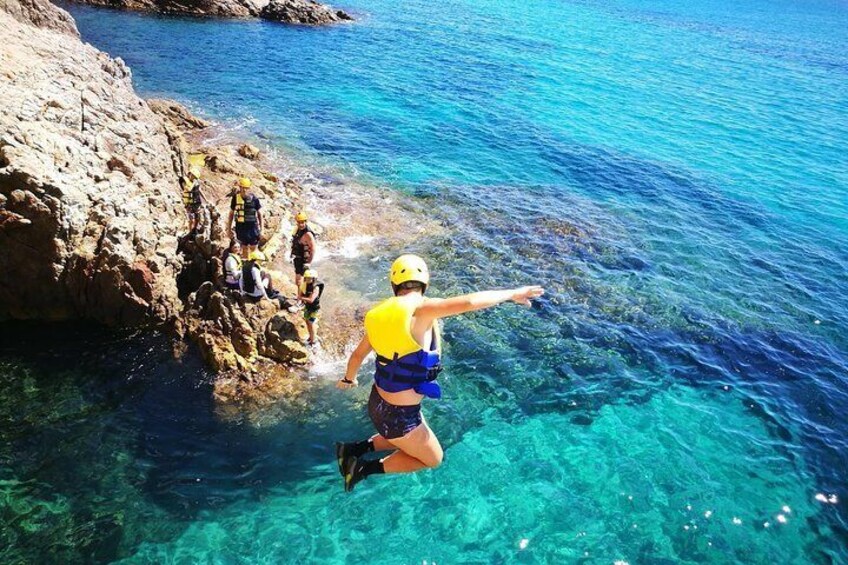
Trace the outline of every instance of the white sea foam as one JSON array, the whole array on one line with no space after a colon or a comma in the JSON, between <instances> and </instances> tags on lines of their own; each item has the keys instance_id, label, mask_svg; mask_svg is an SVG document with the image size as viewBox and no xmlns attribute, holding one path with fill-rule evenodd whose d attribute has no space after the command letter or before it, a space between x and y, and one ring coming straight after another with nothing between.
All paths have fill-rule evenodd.
<instances>
[{"instance_id":1,"label":"white sea foam","mask_svg":"<svg viewBox=\"0 0 848 565\"><path fill-rule=\"evenodd\" d=\"M339 243L337 250L329 252L331 255L335 255L350 259L358 257L362 255L362 247L375 239L371 236L358 235L345 238Z\"/></svg>"}]
</instances>

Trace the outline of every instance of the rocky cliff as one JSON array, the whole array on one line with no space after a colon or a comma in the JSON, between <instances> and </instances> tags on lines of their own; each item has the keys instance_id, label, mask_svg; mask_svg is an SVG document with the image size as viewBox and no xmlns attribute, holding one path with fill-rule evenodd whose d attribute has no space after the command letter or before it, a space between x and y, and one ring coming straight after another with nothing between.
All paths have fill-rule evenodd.
<instances>
[{"instance_id":1,"label":"rocky cliff","mask_svg":"<svg viewBox=\"0 0 848 565\"><path fill-rule=\"evenodd\" d=\"M0 0L0 11L6 14L21 23L33 25L40 28L53 30L77 37L79 36L74 19L65 11L57 8L47 0Z\"/></svg>"},{"instance_id":2,"label":"rocky cliff","mask_svg":"<svg viewBox=\"0 0 848 565\"><path fill-rule=\"evenodd\" d=\"M41 0L5 0L0 6L0 26L5 32L0 48L0 98L3 108L0 125L0 318L35 319L87 318L110 324L133 325L164 322L174 318L181 309L175 282L182 263L175 252L183 220L177 185L180 163L174 157L164 125L132 90L129 70L120 59L113 59L76 39L76 29L69 14Z\"/></svg>"},{"instance_id":3,"label":"rocky cliff","mask_svg":"<svg viewBox=\"0 0 848 565\"><path fill-rule=\"evenodd\" d=\"M284 23L308 25L324 25L354 19L342 10L336 10L312 0L98 0L71 0L78 3L129 10L152 12L169 15L187 15L211 17L251 18L256 17Z\"/></svg>"},{"instance_id":4,"label":"rocky cliff","mask_svg":"<svg viewBox=\"0 0 848 565\"><path fill-rule=\"evenodd\" d=\"M161 325L195 343L210 368L219 374L215 394L228 399L273 390L289 390L290 368L307 363L310 355L300 342L305 335L303 318L286 310L287 302L246 303L237 292L221 290L222 256L230 236L226 223L233 186L240 176L251 177L254 191L263 201L264 232L261 244L270 258L286 246L293 224L292 211L299 207L303 188L291 180L282 181L267 171L260 150L249 145L206 144L203 136L209 124L168 100L141 101L132 90L129 68L79 40L73 20L65 12L42 0L1 0L0 25L6 32L0 48L0 281L0 319L91 319L114 326ZM188 234L178 181L190 162L200 169L205 200L197 233ZM268 263L276 288L290 297L296 293L289 273L276 273Z\"/></svg>"}]
</instances>

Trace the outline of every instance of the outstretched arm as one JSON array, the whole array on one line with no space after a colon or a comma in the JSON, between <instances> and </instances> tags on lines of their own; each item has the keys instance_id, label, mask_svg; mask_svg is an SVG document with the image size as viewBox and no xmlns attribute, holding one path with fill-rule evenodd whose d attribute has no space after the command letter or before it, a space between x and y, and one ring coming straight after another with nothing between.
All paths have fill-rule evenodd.
<instances>
[{"instance_id":1,"label":"outstretched arm","mask_svg":"<svg viewBox=\"0 0 848 565\"><path fill-rule=\"evenodd\" d=\"M351 388L358 385L357 373L367 355L373 350L366 334L362 339L356 348L352 353L348 361L345 377L337 382L337 387L344 389Z\"/></svg>"},{"instance_id":2,"label":"outstretched arm","mask_svg":"<svg viewBox=\"0 0 848 565\"><path fill-rule=\"evenodd\" d=\"M415 313L416 318L433 320L488 308L504 302L511 301L529 307L532 299L538 298L544 294L544 289L540 286L528 286L519 288L504 290L483 291L446 299L427 299L417 309Z\"/></svg>"}]
</instances>

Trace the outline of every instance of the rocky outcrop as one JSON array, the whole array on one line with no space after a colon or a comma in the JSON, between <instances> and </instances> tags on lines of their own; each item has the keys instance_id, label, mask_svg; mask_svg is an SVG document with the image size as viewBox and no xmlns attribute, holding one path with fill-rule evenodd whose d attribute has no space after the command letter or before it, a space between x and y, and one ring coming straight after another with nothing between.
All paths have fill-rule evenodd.
<instances>
[{"instance_id":1,"label":"rocky outcrop","mask_svg":"<svg viewBox=\"0 0 848 565\"><path fill-rule=\"evenodd\" d=\"M303 327L287 312L280 312L277 301L264 300L257 303L248 303L237 293L219 291L211 282L207 282L191 295L187 312L185 330L186 334L198 347L208 366L218 373L239 372L248 380L252 378L256 364L263 357L285 365L302 364L308 362L308 354L301 342L305 336Z\"/></svg>"},{"instance_id":2,"label":"rocky outcrop","mask_svg":"<svg viewBox=\"0 0 848 565\"><path fill-rule=\"evenodd\" d=\"M210 127L212 124L208 121L193 115L182 105L171 100L163 99L148 99L147 103L151 110L182 132L198 130Z\"/></svg>"},{"instance_id":3,"label":"rocky outcrop","mask_svg":"<svg viewBox=\"0 0 848 565\"><path fill-rule=\"evenodd\" d=\"M322 25L354 19L341 10L334 10L327 6L311 0L246 0L71 0L77 3L128 10L152 12L169 15L187 15L211 17L249 18L257 17L290 24ZM24 1L45 1L43 0L20 0Z\"/></svg>"},{"instance_id":4,"label":"rocky outcrop","mask_svg":"<svg viewBox=\"0 0 848 565\"><path fill-rule=\"evenodd\" d=\"M5 1L0 16L4 37L0 49L0 99L3 103L0 125L0 318L35 319L90 318L107 324L132 325L163 322L174 319L181 309L175 281L182 264L175 251L184 220L179 199L178 176L167 134L160 120L132 90L130 72L123 62L67 36L77 31L67 14L48 4ZM28 23L46 26L44 30Z\"/></svg>"},{"instance_id":5,"label":"rocky outcrop","mask_svg":"<svg viewBox=\"0 0 848 565\"><path fill-rule=\"evenodd\" d=\"M214 17L244 18L257 17L264 6L263 0L124 0L73 0L74 2L82 4L137 11L153 12L168 15L188 15Z\"/></svg>"},{"instance_id":6,"label":"rocky outcrop","mask_svg":"<svg viewBox=\"0 0 848 565\"><path fill-rule=\"evenodd\" d=\"M250 144L242 144L238 150L238 154L243 157L250 160L257 160L260 156L260 150L254 146Z\"/></svg>"},{"instance_id":7,"label":"rocky outcrop","mask_svg":"<svg viewBox=\"0 0 848 565\"><path fill-rule=\"evenodd\" d=\"M252 190L262 198L264 223L262 246L270 258L286 245L293 225L292 212L304 189L291 179L283 181L268 171L258 148L243 144L207 146L202 139L207 124L176 103L165 100L142 101L133 92L128 67L76 39L73 22L49 4L7 2L0 5L0 25L6 33L0 48L0 219L0 318L33 319L89 318L106 324L129 326L163 324L195 343L206 363L216 372L215 393L218 398L242 398L293 390L291 371L309 361L309 354L300 341L306 336L302 316L288 311L286 300L246 303L239 294L221 290L222 255L230 236L226 223L234 182L243 175L253 179ZM178 180L190 164L200 168L204 200L196 233L187 234ZM290 298L296 293L289 273L284 276L267 266L279 291Z\"/></svg>"},{"instance_id":8,"label":"rocky outcrop","mask_svg":"<svg viewBox=\"0 0 848 565\"><path fill-rule=\"evenodd\" d=\"M165 126L184 161L199 169L202 191L205 200L197 232L181 239L179 248L185 265L178 278L178 289L187 306L177 324L177 331L196 345L207 365L220 376L216 381L231 383L216 394L223 397L242 396L249 390L266 382L271 374L283 379L287 375L278 369L308 362L308 353L300 341L306 337L303 318L286 310L293 302L284 300L246 302L238 293L222 289L223 274L222 259L231 235L226 224L234 185L241 176L252 180L251 190L262 200L263 226L262 249L271 260L286 242L294 224L292 216L293 199L303 190L291 181L282 182L273 174L261 169L265 163L258 148L248 144L234 145L207 145L204 140L204 125L177 103L170 101L155 101L150 105L163 119ZM291 298L297 293L290 276L274 271L269 263L263 267L271 274L276 290Z\"/></svg>"},{"instance_id":9,"label":"rocky outcrop","mask_svg":"<svg viewBox=\"0 0 848 565\"><path fill-rule=\"evenodd\" d=\"M261 17L269 20L293 24L312 25L324 25L354 19L342 10L334 10L330 7L311 0L272 0L261 10Z\"/></svg>"},{"instance_id":10,"label":"rocky outcrop","mask_svg":"<svg viewBox=\"0 0 848 565\"><path fill-rule=\"evenodd\" d=\"M78 37L79 35L76 25L70 14L54 5L47 0L0 0L0 12L4 12L19 22L41 28L55 31Z\"/></svg>"}]
</instances>

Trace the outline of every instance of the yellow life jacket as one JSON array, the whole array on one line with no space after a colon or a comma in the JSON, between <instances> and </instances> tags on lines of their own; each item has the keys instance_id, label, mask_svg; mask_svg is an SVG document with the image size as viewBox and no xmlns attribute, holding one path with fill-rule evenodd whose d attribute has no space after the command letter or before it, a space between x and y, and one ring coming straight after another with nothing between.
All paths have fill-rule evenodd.
<instances>
[{"instance_id":1,"label":"yellow life jacket","mask_svg":"<svg viewBox=\"0 0 848 565\"><path fill-rule=\"evenodd\" d=\"M365 316L365 327L367 338L377 354L377 360L375 364L375 382L377 386L389 392L398 392L411 389L428 397L437 398L441 396L440 387L434 382L440 371L441 339L437 322L433 323L431 349L426 352L411 334L412 319L415 311L420 304L401 297L392 297L382 302L370 310Z\"/></svg>"},{"instance_id":2,"label":"yellow life jacket","mask_svg":"<svg viewBox=\"0 0 848 565\"><path fill-rule=\"evenodd\" d=\"M236 192L235 197L236 202L235 213L236 222L240 224L249 223L256 223L257 221L256 197L254 196L246 201L241 195L240 192Z\"/></svg>"},{"instance_id":3,"label":"yellow life jacket","mask_svg":"<svg viewBox=\"0 0 848 565\"><path fill-rule=\"evenodd\" d=\"M195 201L194 190L196 181L191 181L188 177L184 176L181 183L182 185L182 197L184 206L189 207L196 203Z\"/></svg>"},{"instance_id":4,"label":"yellow life jacket","mask_svg":"<svg viewBox=\"0 0 848 565\"><path fill-rule=\"evenodd\" d=\"M307 308L315 310L314 309L320 308L320 300L325 287L324 283L314 278L313 281L308 283L304 280L301 281L299 288L300 295L306 297L311 297L317 287L318 289L318 295L314 301L306 305Z\"/></svg>"}]
</instances>

